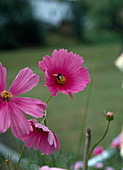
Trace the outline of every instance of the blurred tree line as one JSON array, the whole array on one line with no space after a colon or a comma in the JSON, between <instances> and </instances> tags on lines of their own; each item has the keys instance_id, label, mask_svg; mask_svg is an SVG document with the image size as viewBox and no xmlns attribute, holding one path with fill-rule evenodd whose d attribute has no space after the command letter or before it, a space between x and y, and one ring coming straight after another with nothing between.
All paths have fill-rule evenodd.
<instances>
[{"instance_id":1,"label":"blurred tree line","mask_svg":"<svg viewBox=\"0 0 123 170\"><path fill-rule=\"evenodd\" d=\"M40 24L32 17L32 10L29 1L25 0L0 0L0 49L7 49L12 48L23 47L27 45L33 46L38 44L42 44L44 39L42 32L42 28Z\"/></svg>"},{"instance_id":2,"label":"blurred tree line","mask_svg":"<svg viewBox=\"0 0 123 170\"><path fill-rule=\"evenodd\" d=\"M95 5L94 5L92 10L93 22L95 23L96 29L101 31L103 30L107 30L111 33L112 33L116 34L119 38L121 42L121 51L123 51L123 0L109 0L101 1L101 0L94 4L97 4Z\"/></svg>"},{"instance_id":3,"label":"blurred tree line","mask_svg":"<svg viewBox=\"0 0 123 170\"><path fill-rule=\"evenodd\" d=\"M37 21L32 17L32 9L30 4L28 0L0 0L0 49L9 48L23 47L27 45L29 46L42 45L43 45L46 37L44 35L44 27ZM85 23L88 21L91 21L96 29L98 31L109 30L107 31L112 32L118 35L121 40L122 44L122 49L123 47L123 0L104 0L106 1L98 0L91 0L93 1L87 0L71 0L71 3L70 3L72 15L71 26L73 28L75 37L81 42L86 42L86 38L85 34L87 27Z\"/></svg>"}]
</instances>

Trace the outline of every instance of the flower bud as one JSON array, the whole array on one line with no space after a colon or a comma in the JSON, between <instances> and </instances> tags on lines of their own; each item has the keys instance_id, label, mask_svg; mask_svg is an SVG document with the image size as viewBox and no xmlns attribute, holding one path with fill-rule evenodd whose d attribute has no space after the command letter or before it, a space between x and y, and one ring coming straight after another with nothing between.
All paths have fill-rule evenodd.
<instances>
[{"instance_id":1,"label":"flower bud","mask_svg":"<svg viewBox=\"0 0 123 170\"><path fill-rule=\"evenodd\" d=\"M10 160L6 159L4 162L5 164L9 164Z\"/></svg>"},{"instance_id":2,"label":"flower bud","mask_svg":"<svg viewBox=\"0 0 123 170\"><path fill-rule=\"evenodd\" d=\"M112 112L108 112L106 116L107 120L110 121L114 119L114 114Z\"/></svg>"}]
</instances>

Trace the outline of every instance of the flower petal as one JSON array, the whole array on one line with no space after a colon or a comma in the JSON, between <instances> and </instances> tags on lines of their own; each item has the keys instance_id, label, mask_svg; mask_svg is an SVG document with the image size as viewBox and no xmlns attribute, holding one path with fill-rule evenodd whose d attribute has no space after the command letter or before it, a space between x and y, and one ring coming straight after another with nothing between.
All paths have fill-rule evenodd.
<instances>
[{"instance_id":1,"label":"flower petal","mask_svg":"<svg viewBox=\"0 0 123 170\"><path fill-rule=\"evenodd\" d=\"M80 91L84 90L85 86L86 88L86 83L87 85L90 81L89 74L86 67L81 67L83 68L79 68L81 69L75 73L67 78L66 84L64 84L64 88L68 90L69 92L69 89L72 93L76 93Z\"/></svg>"},{"instance_id":2,"label":"flower petal","mask_svg":"<svg viewBox=\"0 0 123 170\"><path fill-rule=\"evenodd\" d=\"M48 141L51 146L54 142L54 136L52 132L50 131L48 135Z\"/></svg>"},{"instance_id":3,"label":"flower petal","mask_svg":"<svg viewBox=\"0 0 123 170\"><path fill-rule=\"evenodd\" d=\"M54 135L54 146L56 147L57 153L59 153L60 145L59 141L57 136L53 133Z\"/></svg>"},{"instance_id":4,"label":"flower petal","mask_svg":"<svg viewBox=\"0 0 123 170\"><path fill-rule=\"evenodd\" d=\"M42 133L40 142L40 146L39 146L41 151L45 154L48 155L53 153L54 149L54 145L49 145L48 138L48 133Z\"/></svg>"},{"instance_id":5,"label":"flower petal","mask_svg":"<svg viewBox=\"0 0 123 170\"><path fill-rule=\"evenodd\" d=\"M76 54L73 54L73 52L69 52L68 54L66 49L60 49L59 51L55 50L54 50L52 55L53 57L54 65L56 72L61 73L66 77L67 76L69 76L69 74L72 74L80 69L80 66L81 68L84 62L83 58Z\"/></svg>"},{"instance_id":6,"label":"flower petal","mask_svg":"<svg viewBox=\"0 0 123 170\"><path fill-rule=\"evenodd\" d=\"M32 131L32 127L26 118L26 117L22 112L22 111L17 108L12 102L9 102L9 106L10 116L11 121L10 124L13 135L17 137L18 138L19 138L24 135L27 134L29 134L30 131Z\"/></svg>"},{"instance_id":7,"label":"flower petal","mask_svg":"<svg viewBox=\"0 0 123 170\"><path fill-rule=\"evenodd\" d=\"M47 54L44 58L43 56L43 61L40 61L39 64L39 68L45 72L47 69L52 75L53 73L55 68L54 67L53 59L49 56Z\"/></svg>"},{"instance_id":8,"label":"flower petal","mask_svg":"<svg viewBox=\"0 0 123 170\"><path fill-rule=\"evenodd\" d=\"M11 97L11 101L14 102L14 103L19 109L32 116L38 118L42 117L46 114L43 113L45 110L47 106L47 105L40 100L32 98L22 97Z\"/></svg>"},{"instance_id":9,"label":"flower petal","mask_svg":"<svg viewBox=\"0 0 123 170\"><path fill-rule=\"evenodd\" d=\"M21 70L20 71L17 76L14 80L9 90L13 96L21 94L26 92L30 90L38 84L39 80L39 76L35 74L34 75L32 70L27 67L28 68L25 68Z\"/></svg>"},{"instance_id":10,"label":"flower petal","mask_svg":"<svg viewBox=\"0 0 123 170\"><path fill-rule=\"evenodd\" d=\"M6 69L3 67L1 63L0 64L0 93L2 93L6 88L6 76L7 72L6 74Z\"/></svg>"},{"instance_id":11,"label":"flower petal","mask_svg":"<svg viewBox=\"0 0 123 170\"><path fill-rule=\"evenodd\" d=\"M0 134L2 132L3 133L9 128L10 124L10 116L8 108L8 104L7 101L5 101L1 103L0 106Z\"/></svg>"}]
</instances>

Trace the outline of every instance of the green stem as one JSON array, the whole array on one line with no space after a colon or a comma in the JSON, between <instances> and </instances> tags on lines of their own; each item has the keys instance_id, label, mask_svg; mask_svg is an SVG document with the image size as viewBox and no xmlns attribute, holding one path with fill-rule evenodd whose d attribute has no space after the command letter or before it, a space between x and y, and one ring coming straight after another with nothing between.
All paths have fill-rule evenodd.
<instances>
[{"instance_id":1,"label":"green stem","mask_svg":"<svg viewBox=\"0 0 123 170\"><path fill-rule=\"evenodd\" d=\"M45 103L47 104L52 97L52 93L48 99L47 99Z\"/></svg>"},{"instance_id":2,"label":"green stem","mask_svg":"<svg viewBox=\"0 0 123 170\"><path fill-rule=\"evenodd\" d=\"M96 66L98 59L98 58L97 56L93 65L92 71L91 80L88 92L88 94L86 102L85 109L82 121L81 127L81 131L78 147L76 157L76 159L78 159L81 149L80 149L82 144L83 136L85 128L85 126L87 115L88 108L90 96L93 83L94 75Z\"/></svg>"},{"instance_id":3,"label":"green stem","mask_svg":"<svg viewBox=\"0 0 123 170\"><path fill-rule=\"evenodd\" d=\"M123 167L123 163L119 166L118 170L122 170L120 169Z\"/></svg>"},{"instance_id":4,"label":"green stem","mask_svg":"<svg viewBox=\"0 0 123 170\"><path fill-rule=\"evenodd\" d=\"M15 168L15 170L17 170L18 167L21 160L22 156L24 152L24 150L26 146L25 145L27 144L24 144L22 149L20 157L17 164Z\"/></svg>"},{"instance_id":5,"label":"green stem","mask_svg":"<svg viewBox=\"0 0 123 170\"><path fill-rule=\"evenodd\" d=\"M9 170L11 170L10 167L9 162L7 165Z\"/></svg>"},{"instance_id":6,"label":"green stem","mask_svg":"<svg viewBox=\"0 0 123 170\"><path fill-rule=\"evenodd\" d=\"M46 125L46 121L47 113L45 110L45 115L42 121L41 122L41 123Z\"/></svg>"},{"instance_id":7,"label":"green stem","mask_svg":"<svg viewBox=\"0 0 123 170\"><path fill-rule=\"evenodd\" d=\"M90 152L89 157L89 159L94 149L105 137L108 131L110 123L110 121L108 121L108 124L105 132L103 136L92 148Z\"/></svg>"},{"instance_id":8,"label":"green stem","mask_svg":"<svg viewBox=\"0 0 123 170\"><path fill-rule=\"evenodd\" d=\"M52 93L48 99L47 99L45 103L47 104L52 97ZM46 126L46 114L43 120L43 122Z\"/></svg>"},{"instance_id":9,"label":"green stem","mask_svg":"<svg viewBox=\"0 0 123 170\"><path fill-rule=\"evenodd\" d=\"M46 121L47 113L45 110L45 117L44 115L42 122L40 118L37 118L38 121L45 125L46 125ZM52 97L52 94L51 94L48 99L47 99L45 103L47 104Z\"/></svg>"}]
</instances>

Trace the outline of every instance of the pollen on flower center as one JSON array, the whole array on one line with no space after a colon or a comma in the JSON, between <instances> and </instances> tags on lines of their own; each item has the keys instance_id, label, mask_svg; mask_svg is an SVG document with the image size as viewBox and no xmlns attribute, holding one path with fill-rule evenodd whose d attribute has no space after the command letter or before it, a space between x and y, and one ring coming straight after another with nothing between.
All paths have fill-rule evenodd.
<instances>
[{"instance_id":1,"label":"pollen on flower center","mask_svg":"<svg viewBox=\"0 0 123 170\"><path fill-rule=\"evenodd\" d=\"M63 76L61 75L63 74L59 73L56 79L58 84L62 85L65 84L66 80L67 79Z\"/></svg>"},{"instance_id":2,"label":"pollen on flower center","mask_svg":"<svg viewBox=\"0 0 123 170\"><path fill-rule=\"evenodd\" d=\"M6 90L2 92L2 96L3 100L5 100L9 101L9 98L12 96L10 92L7 92Z\"/></svg>"}]
</instances>

